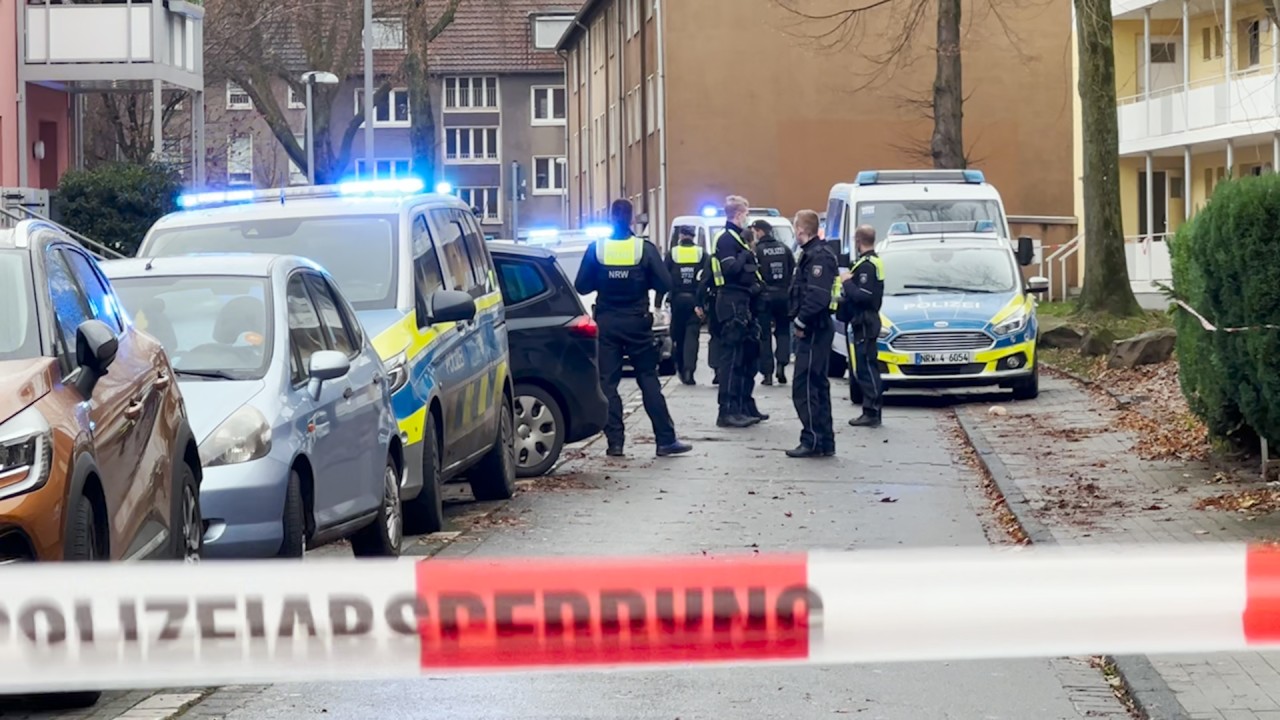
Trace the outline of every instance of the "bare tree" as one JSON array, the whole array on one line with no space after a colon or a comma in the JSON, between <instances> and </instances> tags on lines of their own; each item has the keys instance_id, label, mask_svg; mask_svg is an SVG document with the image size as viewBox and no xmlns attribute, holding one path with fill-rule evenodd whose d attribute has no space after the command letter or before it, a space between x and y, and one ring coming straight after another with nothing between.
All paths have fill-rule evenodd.
<instances>
[{"instance_id":1,"label":"bare tree","mask_svg":"<svg viewBox=\"0 0 1280 720\"><path fill-rule=\"evenodd\" d=\"M404 79L409 92L411 126L410 135L413 166L416 174L428 180L435 180L437 156L437 133L435 115L430 90L430 76L428 62L428 47L453 21L461 0L438 0L434 3L424 0L407 0L406 25L406 52L402 67Z\"/></svg>"},{"instance_id":2,"label":"bare tree","mask_svg":"<svg viewBox=\"0 0 1280 720\"><path fill-rule=\"evenodd\" d=\"M137 164L145 164L153 159L153 116L150 92L142 93L96 93L86 97L84 145L86 165L120 160ZM165 136L169 137L187 127L182 112L185 92L172 92L162 97L162 126Z\"/></svg>"},{"instance_id":3,"label":"bare tree","mask_svg":"<svg viewBox=\"0 0 1280 720\"><path fill-rule=\"evenodd\" d=\"M1084 180L1083 184L1085 271L1080 303L1081 310L1119 315L1132 315L1141 311L1130 284L1123 238L1118 153L1118 123L1116 109L1115 57L1113 43L1113 19L1109 0L1075 0L1080 73L1078 90L1081 104Z\"/></svg>"},{"instance_id":4,"label":"bare tree","mask_svg":"<svg viewBox=\"0 0 1280 720\"><path fill-rule=\"evenodd\" d=\"M936 133L925 139L914 137L892 145L893 149L916 161L926 164L934 165L934 141ZM934 123L934 101L932 91L924 97L905 95L900 95L897 99L900 106L908 113L915 115ZM975 154L979 140L971 140L963 154L962 168L973 167L982 163L984 158ZM971 92L963 97L962 104L968 102L972 94Z\"/></svg>"}]
</instances>

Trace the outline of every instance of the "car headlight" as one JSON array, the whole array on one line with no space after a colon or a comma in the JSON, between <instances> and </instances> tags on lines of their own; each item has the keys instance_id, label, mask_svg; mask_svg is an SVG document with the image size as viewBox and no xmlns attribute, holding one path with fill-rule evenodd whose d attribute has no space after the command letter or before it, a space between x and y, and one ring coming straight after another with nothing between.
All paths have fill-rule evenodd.
<instances>
[{"instance_id":1,"label":"car headlight","mask_svg":"<svg viewBox=\"0 0 1280 720\"><path fill-rule=\"evenodd\" d=\"M993 333L998 336L1007 336L1022 331L1027 326L1030 315L1024 310L1019 311L1009 318L1004 320L993 328Z\"/></svg>"},{"instance_id":2,"label":"car headlight","mask_svg":"<svg viewBox=\"0 0 1280 720\"><path fill-rule=\"evenodd\" d=\"M30 407L0 425L0 500L29 492L44 486L50 475L52 452L52 434L48 423L35 407Z\"/></svg>"},{"instance_id":3,"label":"car headlight","mask_svg":"<svg viewBox=\"0 0 1280 720\"><path fill-rule=\"evenodd\" d=\"M388 390L389 394L393 394L402 388L407 384L409 377L406 354L401 352L384 363L386 369L388 382Z\"/></svg>"},{"instance_id":4,"label":"car headlight","mask_svg":"<svg viewBox=\"0 0 1280 720\"><path fill-rule=\"evenodd\" d=\"M892 333L892 326L883 324L881 328L878 335L878 339L883 340L887 339Z\"/></svg>"},{"instance_id":5,"label":"car headlight","mask_svg":"<svg viewBox=\"0 0 1280 720\"><path fill-rule=\"evenodd\" d=\"M270 452L272 431L264 416L255 407L245 405L241 407L219 425L199 446L199 454L202 465L206 467L244 463L264 457Z\"/></svg>"}]
</instances>

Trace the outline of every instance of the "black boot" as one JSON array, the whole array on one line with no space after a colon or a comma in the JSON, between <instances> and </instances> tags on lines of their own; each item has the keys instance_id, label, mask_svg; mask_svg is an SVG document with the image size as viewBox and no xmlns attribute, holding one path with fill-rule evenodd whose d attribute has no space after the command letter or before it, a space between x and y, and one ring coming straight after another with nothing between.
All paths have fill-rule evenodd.
<instances>
[{"instance_id":1,"label":"black boot","mask_svg":"<svg viewBox=\"0 0 1280 720\"><path fill-rule=\"evenodd\" d=\"M848 424L854 427L879 427L881 424L881 417L877 414L867 414L865 411L860 417L850 420Z\"/></svg>"},{"instance_id":2,"label":"black boot","mask_svg":"<svg viewBox=\"0 0 1280 720\"><path fill-rule=\"evenodd\" d=\"M622 445L609 445L606 451L606 455L610 457L624 457L625 455L624 449Z\"/></svg>"},{"instance_id":3,"label":"black boot","mask_svg":"<svg viewBox=\"0 0 1280 720\"><path fill-rule=\"evenodd\" d=\"M785 365L783 365L778 368L776 376L777 382L782 385L787 384L787 378L785 372Z\"/></svg>"},{"instance_id":4,"label":"black boot","mask_svg":"<svg viewBox=\"0 0 1280 720\"><path fill-rule=\"evenodd\" d=\"M773 386L773 376L768 373L763 373L764 376L761 382L762 385L767 386Z\"/></svg>"},{"instance_id":5,"label":"black boot","mask_svg":"<svg viewBox=\"0 0 1280 720\"><path fill-rule=\"evenodd\" d=\"M692 371L681 371L681 382L686 385L695 385L694 375Z\"/></svg>"},{"instance_id":6,"label":"black boot","mask_svg":"<svg viewBox=\"0 0 1280 720\"><path fill-rule=\"evenodd\" d=\"M717 418L716 423L718 427L727 428L744 428L756 424L759 420L742 415L722 415Z\"/></svg>"},{"instance_id":7,"label":"black boot","mask_svg":"<svg viewBox=\"0 0 1280 720\"><path fill-rule=\"evenodd\" d=\"M795 448L786 451L786 456L793 458L809 458L820 457L824 454L816 448L800 445Z\"/></svg>"},{"instance_id":8,"label":"black boot","mask_svg":"<svg viewBox=\"0 0 1280 720\"><path fill-rule=\"evenodd\" d=\"M719 372L717 369L714 373L711 385L719 385L720 381Z\"/></svg>"}]
</instances>

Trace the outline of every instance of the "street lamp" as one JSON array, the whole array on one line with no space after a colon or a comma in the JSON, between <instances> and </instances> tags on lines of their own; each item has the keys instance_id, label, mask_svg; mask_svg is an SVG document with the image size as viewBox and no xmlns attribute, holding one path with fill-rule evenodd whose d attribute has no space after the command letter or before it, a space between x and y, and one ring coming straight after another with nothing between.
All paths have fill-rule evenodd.
<instances>
[{"instance_id":1,"label":"street lamp","mask_svg":"<svg viewBox=\"0 0 1280 720\"><path fill-rule=\"evenodd\" d=\"M340 79L333 73L318 71L310 71L301 75L301 80L305 84L306 122L305 126L306 134L307 166L308 184L315 185L314 127L313 92L314 84L337 85Z\"/></svg>"}]
</instances>

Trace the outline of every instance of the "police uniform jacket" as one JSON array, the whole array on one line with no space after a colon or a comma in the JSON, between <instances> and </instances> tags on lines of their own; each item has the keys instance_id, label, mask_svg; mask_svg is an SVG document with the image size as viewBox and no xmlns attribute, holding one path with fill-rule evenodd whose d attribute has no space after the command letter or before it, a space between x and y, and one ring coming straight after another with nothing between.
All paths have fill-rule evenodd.
<instances>
[{"instance_id":1,"label":"police uniform jacket","mask_svg":"<svg viewBox=\"0 0 1280 720\"><path fill-rule=\"evenodd\" d=\"M825 242L814 239L804 245L795 270L789 294L789 310L796 328L816 332L831 323L830 315L833 289L838 273L838 261L834 253Z\"/></svg>"},{"instance_id":2,"label":"police uniform jacket","mask_svg":"<svg viewBox=\"0 0 1280 720\"><path fill-rule=\"evenodd\" d=\"M596 293L595 305L598 315L603 312L633 313L639 315L648 314L650 307L650 290L656 291L659 296L670 291L671 280L656 246L644 240L632 236L594 241L584 255L574 286L579 294Z\"/></svg>"},{"instance_id":3,"label":"police uniform jacket","mask_svg":"<svg viewBox=\"0 0 1280 720\"><path fill-rule=\"evenodd\" d=\"M701 295L703 291L702 285L705 277L710 274L709 269L710 258L701 245L691 242L687 244L677 244L668 251L665 266L671 278L671 295L682 294Z\"/></svg>"},{"instance_id":4,"label":"police uniform jacket","mask_svg":"<svg viewBox=\"0 0 1280 720\"><path fill-rule=\"evenodd\" d=\"M790 287L795 268L795 258L791 250L771 235L765 235L756 243L755 252L761 276L765 286L766 292L770 294L787 292Z\"/></svg>"},{"instance_id":5,"label":"police uniform jacket","mask_svg":"<svg viewBox=\"0 0 1280 720\"><path fill-rule=\"evenodd\" d=\"M878 327L884 287L883 263L874 251L869 251L860 255L853 265L851 271L851 277L843 283L838 314L838 318L843 322L849 323L860 319L869 320L873 318Z\"/></svg>"},{"instance_id":6,"label":"police uniform jacket","mask_svg":"<svg viewBox=\"0 0 1280 720\"><path fill-rule=\"evenodd\" d=\"M733 223L728 221L725 228L716 239L714 257L718 267L718 274L723 280L723 285L718 287L718 291L725 295L735 294L746 295L753 293L757 288L759 282L757 258L744 238L744 230Z\"/></svg>"}]
</instances>

